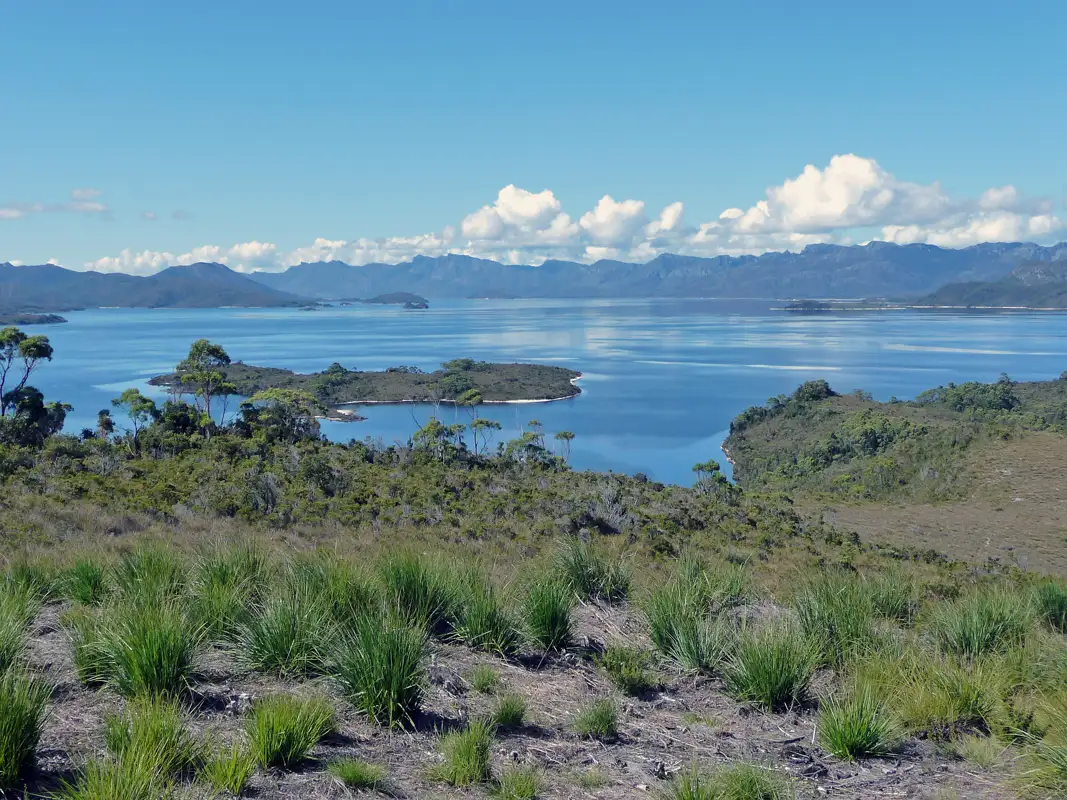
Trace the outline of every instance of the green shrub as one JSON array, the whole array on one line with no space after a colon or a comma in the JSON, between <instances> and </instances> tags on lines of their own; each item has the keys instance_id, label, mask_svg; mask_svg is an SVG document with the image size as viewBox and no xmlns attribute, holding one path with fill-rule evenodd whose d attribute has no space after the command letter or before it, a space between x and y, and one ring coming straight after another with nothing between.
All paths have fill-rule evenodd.
<instances>
[{"instance_id":1,"label":"green shrub","mask_svg":"<svg viewBox=\"0 0 1067 800\"><path fill-rule=\"evenodd\" d=\"M639 696L660 686L652 670L652 661L647 652L633 648L619 647L609 647L597 660L598 665L604 670L616 688L631 696Z\"/></svg>"},{"instance_id":2,"label":"green shrub","mask_svg":"<svg viewBox=\"0 0 1067 800\"><path fill-rule=\"evenodd\" d=\"M385 767L356 759L342 759L330 763L327 768L328 772L344 784L347 788L357 790L381 790L385 787L386 773Z\"/></svg>"},{"instance_id":3,"label":"green shrub","mask_svg":"<svg viewBox=\"0 0 1067 800\"><path fill-rule=\"evenodd\" d=\"M767 710L778 710L790 707L804 700L817 663L816 653L807 638L792 626L779 624L766 626L755 631L744 631L740 637L737 648L726 664L725 677L728 691L739 700L751 702Z\"/></svg>"},{"instance_id":4,"label":"green shrub","mask_svg":"<svg viewBox=\"0 0 1067 800\"><path fill-rule=\"evenodd\" d=\"M187 688L201 643L200 631L192 625L176 601L165 600L145 605L118 603L105 611L99 636L104 651L108 680L119 693L127 696L140 695L177 695Z\"/></svg>"},{"instance_id":5,"label":"green shrub","mask_svg":"<svg viewBox=\"0 0 1067 800\"><path fill-rule=\"evenodd\" d=\"M701 773L695 769L681 773L672 780L667 796L671 800L794 800L796 791L788 780L765 768L750 764L737 763L719 768L709 774Z\"/></svg>"},{"instance_id":6,"label":"green shrub","mask_svg":"<svg viewBox=\"0 0 1067 800\"><path fill-rule=\"evenodd\" d=\"M867 757L888 755L896 746L898 739L897 724L886 706L866 684L855 688L846 695L832 698L820 711L818 727L822 743L827 750L839 758L850 761Z\"/></svg>"},{"instance_id":7,"label":"green shrub","mask_svg":"<svg viewBox=\"0 0 1067 800\"><path fill-rule=\"evenodd\" d=\"M229 747L219 748L205 757L200 767L200 779L218 793L227 793L235 797L241 797L256 768L255 759L246 748L235 742Z\"/></svg>"},{"instance_id":8,"label":"green shrub","mask_svg":"<svg viewBox=\"0 0 1067 800\"><path fill-rule=\"evenodd\" d=\"M328 610L323 602L309 592L308 587L283 584L268 596L237 629L235 640L235 658L242 667L262 672L297 677L316 675L323 672L328 652L334 637L334 630Z\"/></svg>"},{"instance_id":9,"label":"green shrub","mask_svg":"<svg viewBox=\"0 0 1067 800\"><path fill-rule=\"evenodd\" d=\"M599 739L612 739L618 734L618 711L615 702L607 698L602 698L594 701L579 711L573 722L572 728L581 736Z\"/></svg>"},{"instance_id":10,"label":"green shrub","mask_svg":"<svg viewBox=\"0 0 1067 800\"><path fill-rule=\"evenodd\" d=\"M546 651L564 649L570 643L572 635L572 623L573 595L566 585L558 581L542 579L531 586L526 594L523 616L528 637L533 645Z\"/></svg>"},{"instance_id":11,"label":"green shrub","mask_svg":"<svg viewBox=\"0 0 1067 800\"><path fill-rule=\"evenodd\" d=\"M140 604L155 603L182 595L186 581L185 566L174 552L157 547L147 547L125 553L113 569L112 583L117 593L127 600Z\"/></svg>"},{"instance_id":12,"label":"green shrub","mask_svg":"<svg viewBox=\"0 0 1067 800\"><path fill-rule=\"evenodd\" d=\"M794 602L801 628L811 641L817 644L822 661L829 664L840 664L866 652L871 648L874 636L872 602L866 586L854 576L844 573L828 572L810 580L800 591Z\"/></svg>"},{"instance_id":13,"label":"green shrub","mask_svg":"<svg viewBox=\"0 0 1067 800\"><path fill-rule=\"evenodd\" d=\"M152 764L156 773L164 776L175 775L190 767L199 758L199 747L185 726L181 711L174 701L148 698L132 700L123 714L105 716L104 725L104 738L109 751L117 761L141 764Z\"/></svg>"},{"instance_id":14,"label":"green shrub","mask_svg":"<svg viewBox=\"0 0 1067 800\"><path fill-rule=\"evenodd\" d=\"M442 568L426 557L410 553L398 553L388 557L381 565L381 577L386 589L388 601L399 615L411 623L421 626L434 633L442 633L449 628L462 595L462 586L453 571Z\"/></svg>"},{"instance_id":15,"label":"green shrub","mask_svg":"<svg viewBox=\"0 0 1067 800\"><path fill-rule=\"evenodd\" d=\"M555 558L555 570L561 582L579 597L586 600L599 599L609 602L619 602L628 596L632 579L632 571L629 565L621 560L610 562L588 542L577 537L566 542L557 552Z\"/></svg>"},{"instance_id":16,"label":"green shrub","mask_svg":"<svg viewBox=\"0 0 1067 800\"><path fill-rule=\"evenodd\" d=\"M1062 633L1067 633L1067 584L1047 578L1037 585L1034 592L1035 605L1042 619L1050 625L1053 629Z\"/></svg>"},{"instance_id":17,"label":"green shrub","mask_svg":"<svg viewBox=\"0 0 1067 800\"><path fill-rule=\"evenodd\" d=\"M502 730L514 730L523 727L527 707L527 703L521 695L514 693L509 693L500 696L494 705L490 717L490 722L494 728Z\"/></svg>"},{"instance_id":18,"label":"green shrub","mask_svg":"<svg viewBox=\"0 0 1067 800\"><path fill-rule=\"evenodd\" d=\"M107 571L103 566L88 558L82 558L77 561L66 573L62 582L63 592L65 596L76 602L91 606L99 606L106 598L109 591Z\"/></svg>"},{"instance_id":19,"label":"green shrub","mask_svg":"<svg viewBox=\"0 0 1067 800\"><path fill-rule=\"evenodd\" d=\"M264 767L276 767L289 768L302 762L318 742L335 729L334 714L329 702L321 697L303 698L287 695L274 695L260 699L254 703L245 727L250 741L250 752L256 763Z\"/></svg>"},{"instance_id":20,"label":"green shrub","mask_svg":"<svg viewBox=\"0 0 1067 800\"><path fill-rule=\"evenodd\" d=\"M537 795L540 789L541 780L540 773L535 769L529 767L513 766L502 771L493 792L493 796L503 800L533 800Z\"/></svg>"},{"instance_id":21,"label":"green shrub","mask_svg":"<svg viewBox=\"0 0 1067 800\"><path fill-rule=\"evenodd\" d=\"M477 665L471 671L469 678L470 684L475 691L484 694L492 694L498 687L501 681L499 673L494 669L487 665Z\"/></svg>"},{"instance_id":22,"label":"green shrub","mask_svg":"<svg viewBox=\"0 0 1067 800\"><path fill-rule=\"evenodd\" d=\"M331 671L333 676L348 699L375 724L393 726L411 724L421 705L425 679L425 634L423 630L401 621L375 619L368 616L339 646Z\"/></svg>"},{"instance_id":23,"label":"green shrub","mask_svg":"<svg viewBox=\"0 0 1067 800\"><path fill-rule=\"evenodd\" d=\"M939 607L932 621L934 632L944 652L972 659L995 653L1001 653L1023 644L1034 619L1033 608L1026 595L1005 586L975 591L955 602Z\"/></svg>"},{"instance_id":24,"label":"green shrub","mask_svg":"<svg viewBox=\"0 0 1067 800\"><path fill-rule=\"evenodd\" d=\"M517 623L501 602L492 586L487 583L479 582L464 593L463 600L458 609L458 617L455 624L454 633L457 638L471 647L505 656L512 655L518 651L521 639Z\"/></svg>"},{"instance_id":25,"label":"green shrub","mask_svg":"<svg viewBox=\"0 0 1067 800\"><path fill-rule=\"evenodd\" d=\"M453 786L469 786L486 782L491 778L490 761L490 752L492 744L492 728L486 723L479 720L472 720L466 729L441 736L440 747L445 761L434 770L434 777Z\"/></svg>"},{"instance_id":26,"label":"green shrub","mask_svg":"<svg viewBox=\"0 0 1067 800\"><path fill-rule=\"evenodd\" d=\"M42 681L16 667L11 667L0 675L0 795L4 787L11 787L33 765L35 751L40 737L51 689Z\"/></svg>"}]
</instances>

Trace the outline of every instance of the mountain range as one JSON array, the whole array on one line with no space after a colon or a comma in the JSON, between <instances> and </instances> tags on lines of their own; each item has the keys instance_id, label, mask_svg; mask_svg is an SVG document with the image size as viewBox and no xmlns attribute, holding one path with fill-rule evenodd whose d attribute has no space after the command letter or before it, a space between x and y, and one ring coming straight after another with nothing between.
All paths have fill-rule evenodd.
<instances>
[{"instance_id":1,"label":"mountain range","mask_svg":"<svg viewBox=\"0 0 1067 800\"><path fill-rule=\"evenodd\" d=\"M1007 276L997 281L973 281L952 283L946 285L919 301L923 305L983 307L1017 307L1055 309L1067 308L1067 257L1052 262L1034 261L1024 262Z\"/></svg>"},{"instance_id":2,"label":"mountain range","mask_svg":"<svg viewBox=\"0 0 1067 800\"><path fill-rule=\"evenodd\" d=\"M431 257L417 256L406 263L353 266L338 261L295 264L283 272L237 273L218 263L171 267L149 277L74 271L51 265L21 266L0 263L0 311L58 311L98 306L155 307L284 306L307 304L312 299L364 298L407 291L431 298L532 297L563 298L630 297L834 298L919 297L950 283L1000 281L1023 263L1043 264L1067 258L1067 242L1046 247L1030 243L992 243L951 250L931 245L873 242L858 246L810 245L800 252L774 252L756 256L722 256L711 258L665 254L643 264L604 260L588 263L550 260L537 267L509 265L459 254Z\"/></svg>"}]
</instances>

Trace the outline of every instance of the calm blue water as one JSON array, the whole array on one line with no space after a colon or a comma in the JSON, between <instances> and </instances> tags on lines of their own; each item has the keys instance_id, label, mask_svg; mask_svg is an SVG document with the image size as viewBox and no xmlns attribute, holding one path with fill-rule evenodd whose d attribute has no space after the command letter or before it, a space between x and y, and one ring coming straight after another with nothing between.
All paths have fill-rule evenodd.
<instances>
[{"instance_id":1,"label":"calm blue water","mask_svg":"<svg viewBox=\"0 0 1067 800\"><path fill-rule=\"evenodd\" d=\"M32 380L50 398L72 403L68 431L94 425L96 413L127 387L137 386L148 393L147 378L172 369L196 338L205 337L222 344L236 361L317 372L336 360L349 368L378 369L404 364L431 370L452 357L559 364L581 371L583 395L570 400L534 405L482 406L482 413L503 423L502 437L513 438L525 422L537 418L548 433L566 429L576 433L571 459L575 467L644 473L662 481L692 483L691 465L709 458L725 461L719 448L732 417L748 406L794 388L801 381L824 376L838 392L864 388L880 399L913 397L919 391L948 381L993 380L1003 371L1018 379L1050 378L1067 369L1067 315L892 312L849 315L799 316L770 311L768 302L697 300L607 301L512 300L435 302L429 311L408 312L392 307L357 306L308 312L289 310L147 310L101 309L67 314L70 324L37 328L51 338L57 355ZM430 416L427 407L367 406L363 423L325 423L323 431L336 440L371 437L403 441ZM458 412L442 409L446 419Z\"/></svg>"}]
</instances>

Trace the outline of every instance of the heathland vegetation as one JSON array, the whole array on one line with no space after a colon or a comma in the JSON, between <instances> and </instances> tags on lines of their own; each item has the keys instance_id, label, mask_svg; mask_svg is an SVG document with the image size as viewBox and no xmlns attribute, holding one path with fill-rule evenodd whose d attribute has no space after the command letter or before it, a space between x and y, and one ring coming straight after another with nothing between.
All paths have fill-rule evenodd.
<instances>
[{"instance_id":1,"label":"heathland vegetation","mask_svg":"<svg viewBox=\"0 0 1067 800\"><path fill-rule=\"evenodd\" d=\"M495 443L472 403L469 427L429 421L405 445L325 442L317 433L316 396L276 386L243 398L231 418L222 401L234 393L223 348L201 340L178 367L180 391L162 406L130 389L79 436L59 433L64 406L44 403L29 380L54 355L46 339L6 331L0 361L7 387L0 422L0 786L14 796L137 800L167 797L342 797L361 792L407 797L759 799L901 796L951 798L1060 797L1067 789L1067 584L1001 564L952 560L923 546L884 546L800 513L775 478L766 492L746 465L741 487L726 482L714 461L697 465L694 487L666 486L643 477L572 471L567 464L567 431L551 436L533 421L519 439ZM749 412L735 422L734 442L774 420L840 401L824 385L806 385L785 412ZM957 398L948 387L927 406L951 409ZM959 395L998 397L1007 390L999 384Z\"/></svg>"}]
</instances>

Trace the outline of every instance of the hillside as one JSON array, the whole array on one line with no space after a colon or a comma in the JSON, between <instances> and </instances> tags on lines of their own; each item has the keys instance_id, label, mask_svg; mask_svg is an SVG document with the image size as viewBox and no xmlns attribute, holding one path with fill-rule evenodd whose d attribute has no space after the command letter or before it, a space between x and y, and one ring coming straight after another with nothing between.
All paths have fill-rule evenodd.
<instances>
[{"instance_id":1,"label":"hillside","mask_svg":"<svg viewBox=\"0 0 1067 800\"><path fill-rule=\"evenodd\" d=\"M269 286L298 295L328 299L375 296L404 290L435 298L504 297L785 297L852 298L926 294L951 281L999 280L1024 261L1049 261L1067 254L1067 243L1048 247L1022 243L983 244L956 250L921 244L903 245L874 242L861 246L811 245L799 253L782 252L751 256L705 258L664 254L643 265L603 260L590 264L550 260L537 267L505 265L489 260L454 254L431 258L420 256L399 265L375 264L353 267L340 262L302 263L280 273L252 273L251 277Z\"/></svg>"},{"instance_id":2,"label":"hillside","mask_svg":"<svg viewBox=\"0 0 1067 800\"><path fill-rule=\"evenodd\" d=\"M923 305L984 307L1067 308L1067 258L1059 258L1052 262L1029 261L1022 264L1001 280L984 282L976 281L948 284L918 302Z\"/></svg>"},{"instance_id":3,"label":"hillside","mask_svg":"<svg viewBox=\"0 0 1067 800\"><path fill-rule=\"evenodd\" d=\"M144 277L113 273L79 272L53 265L19 266L0 264L0 312L16 312L61 311L95 307L212 307L233 306L252 307L301 305L301 299L289 293L266 286L219 264L198 263L193 265L169 267L154 275Z\"/></svg>"}]
</instances>

